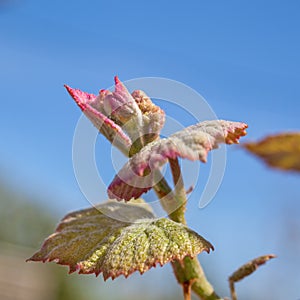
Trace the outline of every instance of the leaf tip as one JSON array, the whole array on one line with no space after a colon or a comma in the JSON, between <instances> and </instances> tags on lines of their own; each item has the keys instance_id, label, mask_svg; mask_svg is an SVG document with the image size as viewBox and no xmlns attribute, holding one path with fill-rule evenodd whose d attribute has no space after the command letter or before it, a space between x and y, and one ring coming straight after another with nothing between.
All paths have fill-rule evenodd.
<instances>
[{"instance_id":1,"label":"leaf tip","mask_svg":"<svg viewBox=\"0 0 300 300\"><path fill-rule=\"evenodd\" d=\"M84 96L89 97L89 95L77 89L74 89L69 86L65 84L64 86L70 95L74 100L83 112L86 108L86 104L87 105L86 101L84 101L83 97L81 96L86 95Z\"/></svg>"},{"instance_id":2,"label":"leaf tip","mask_svg":"<svg viewBox=\"0 0 300 300\"><path fill-rule=\"evenodd\" d=\"M114 77L115 84L118 85L116 84L121 84L121 82L117 75Z\"/></svg>"},{"instance_id":3,"label":"leaf tip","mask_svg":"<svg viewBox=\"0 0 300 300\"><path fill-rule=\"evenodd\" d=\"M247 135L246 128L247 130L248 126L246 123L238 122L236 122L234 128L229 129L225 140L226 144L239 144L239 139L244 136Z\"/></svg>"},{"instance_id":4,"label":"leaf tip","mask_svg":"<svg viewBox=\"0 0 300 300\"><path fill-rule=\"evenodd\" d=\"M40 261L45 262L45 259L41 259L38 255L39 252L36 253L31 256L31 257L26 259L25 262L29 262Z\"/></svg>"},{"instance_id":5,"label":"leaf tip","mask_svg":"<svg viewBox=\"0 0 300 300\"><path fill-rule=\"evenodd\" d=\"M210 253L210 251L214 251L215 249L213 245L211 244L209 245L211 246L206 249L207 254L208 253Z\"/></svg>"}]
</instances>

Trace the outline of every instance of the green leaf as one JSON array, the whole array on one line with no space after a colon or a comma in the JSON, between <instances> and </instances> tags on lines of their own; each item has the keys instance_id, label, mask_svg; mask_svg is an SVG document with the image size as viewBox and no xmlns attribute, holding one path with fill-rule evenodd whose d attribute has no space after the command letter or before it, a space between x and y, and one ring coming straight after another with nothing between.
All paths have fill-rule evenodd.
<instances>
[{"instance_id":1,"label":"green leaf","mask_svg":"<svg viewBox=\"0 0 300 300\"><path fill-rule=\"evenodd\" d=\"M270 166L284 170L290 170L300 172L300 133L284 133L276 135L267 137L259 142L246 143L242 146L252 153L261 158Z\"/></svg>"},{"instance_id":2,"label":"green leaf","mask_svg":"<svg viewBox=\"0 0 300 300\"><path fill-rule=\"evenodd\" d=\"M157 264L163 265L170 261L181 260L186 256L194 257L203 251L209 252L213 247L210 243L195 232L183 225L164 218L157 220L144 204L130 203L125 204L112 201L99 205L95 208L91 208L71 213L64 217L53 234L45 240L40 250L31 257L28 261L40 261L45 262L54 261L59 264L70 266L70 273L76 271L85 274L95 273L97 275L103 272L104 280L110 277L113 279L120 275L128 276L135 271L139 271L141 274Z\"/></svg>"}]
</instances>

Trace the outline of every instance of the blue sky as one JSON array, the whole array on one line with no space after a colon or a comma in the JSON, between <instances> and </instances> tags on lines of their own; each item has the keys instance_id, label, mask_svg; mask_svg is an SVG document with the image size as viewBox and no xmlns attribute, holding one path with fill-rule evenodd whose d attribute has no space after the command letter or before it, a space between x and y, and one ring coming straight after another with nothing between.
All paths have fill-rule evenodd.
<instances>
[{"instance_id":1,"label":"blue sky","mask_svg":"<svg viewBox=\"0 0 300 300\"><path fill-rule=\"evenodd\" d=\"M180 1L153 1L146 3L139 1L22 1L0 2L0 79L2 106L0 129L2 140L0 151L1 179L14 190L41 199L41 203L60 217L65 213L89 205L80 191L73 173L71 152L73 133L81 113L62 87L64 83L94 93L113 84L113 75L119 75L121 80L150 76L163 77L179 81L193 88L205 98L220 118L243 121L249 124L248 139L257 139L271 133L299 130L300 94L299 86L300 46L300 1L191 1L187 4ZM299 229L299 175L271 171L257 160L234 146L228 149L227 167L223 183L213 202L205 209L199 210L196 194L190 201L187 216L190 226L214 243L216 251L209 256L204 257L205 262L220 275L220 285L226 289L226 276L239 265L249 259L264 253L275 252L280 258L241 284L241 292L270 288L275 289L271 299L295 299L300 296L296 283L300 281L299 264L299 235L292 241L287 239L290 221ZM273 283L286 281L278 291Z\"/></svg>"}]
</instances>

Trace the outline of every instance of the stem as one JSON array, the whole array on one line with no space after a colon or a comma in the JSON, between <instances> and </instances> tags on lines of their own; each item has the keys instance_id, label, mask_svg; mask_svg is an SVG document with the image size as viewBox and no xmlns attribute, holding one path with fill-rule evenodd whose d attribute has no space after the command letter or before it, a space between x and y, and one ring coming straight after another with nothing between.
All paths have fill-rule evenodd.
<instances>
[{"instance_id":1,"label":"stem","mask_svg":"<svg viewBox=\"0 0 300 300\"><path fill-rule=\"evenodd\" d=\"M183 286L184 300L191 300L191 283L189 282L185 283L184 282Z\"/></svg>"},{"instance_id":2,"label":"stem","mask_svg":"<svg viewBox=\"0 0 300 300\"><path fill-rule=\"evenodd\" d=\"M172 262L172 266L177 280L180 284L183 284L190 281L191 287L194 293L198 295L200 299L207 300L221 300L221 298L215 293L213 288L208 281L200 264L197 258L185 257L183 261L176 261Z\"/></svg>"},{"instance_id":3,"label":"stem","mask_svg":"<svg viewBox=\"0 0 300 300\"><path fill-rule=\"evenodd\" d=\"M166 180L162 177L160 181L154 186L154 189L156 193L160 200L160 202L163 208L168 214L169 218L174 221L179 223L186 224L186 221L184 215L185 207L185 203L186 201L179 197L177 193L174 193L168 184Z\"/></svg>"},{"instance_id":4,"label":"stem","mask_svg":"<svg viewBox=\"0 0 300 300\"><path fill-rule=\"evenodd\" d=\"M185 215L186 205L187 199L178 159L169 159L171 169L175 188L174 187L174 192L163 177L154 187L154 189L160 200L162 206L168 214L170 219L179 223L186 224ZM215 293L213 288L206 278L203 270L197 258L184 257L183 261L175 261L171 263L178 283L182 285L184 290L184 296L186 300L190 299L190 295L185 291L186 285L191 289L203 300L220 300L222 299Z\"/></svg>"},{"instance_id":5,"label":"stem","mask_svg":"<svg viewBox=\"0 0 300 300\"><path fill-rule=\"evenodd\" d=\"M177 158L173 159L169 159L169 161L173 178L174 186L174 191L175 195L174 197L178 206L178 208L174 212L176 217L180 223L185 224L186 224L185 216L184 216L186 209L187 198L186 197L186 192L184 186L183 178L182 178L180 166Z\"/></svg>"},{"instance_id":6,"label":"stem","mask_svg":"<svg viewBox=\"0 0 300 300\"><path fill-rule=\"evenodd\" d=\"M237 300L237 295L235 289L234 282L230 280L229 282L231 295L232 300Z\"/></svg>"}]
</instances>

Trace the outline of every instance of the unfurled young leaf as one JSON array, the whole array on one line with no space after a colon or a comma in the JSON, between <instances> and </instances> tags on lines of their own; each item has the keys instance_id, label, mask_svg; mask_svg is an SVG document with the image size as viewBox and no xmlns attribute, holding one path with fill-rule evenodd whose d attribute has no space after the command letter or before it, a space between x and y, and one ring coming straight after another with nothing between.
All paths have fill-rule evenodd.
<instances>
[{"instance_id":1,"label":"unfurled young leaf","mask_svg":"<svg viewBox=\"0 0 300 300\"><path fill-rule=\"evenodd\" d=\"M263 159L269 166L281 169L283 170L300 171L300 132L296 133L284 133L268 137L256 143L245 143L243 146L252 153Z\"/></svg>"},{"instance_id":2,"label":"unfurled young leaf","mask_svg":"<svg viewBox=\"0 0 300 300\"><path fill-rule=\"evenodd\" d=\"M218 120L213 121L206 121L186 128L172 135L168 138L158 140L151 143L146 146L138 153L131 158L118 173L108 188L108 194L110 198L123 199L127 201L133 198L137 198L143 193L152 188L155 183L158 169L170 159L174 159L178 157L185 158L193 161L198 160L206 162L208 152L213 149L217 148L220 143L228 143L226 144L238 143L239 138L247 133L245 131L247 125L243 123Z\"/></svg>"},{"instance_id":3,"label":"unfurled young leaf","mask_svg":"<svg viewBox=\"0 0 300 300\"><path fill-rule=\"evenodd\" d=\"M68 265L71 272L79 271L79 273L87 274L94 273L98 276L101 272L106 280L109 276L113 279L120 275L128 276L135 271L139 271L141 274L157 264L163 265L174 260L181 260L186 256L194 257L203 251L209 252L213 248L211 244L195 232L183 225L167 219L155 219L153 214L143 205L110 201L92 208L71 213L64 217L54 233L47 238L39 251L32 256L28 261L40 261L44 262L53 261L59 264Z\"/></svg>"}]
</instances>

